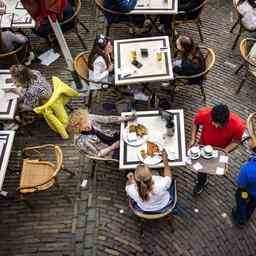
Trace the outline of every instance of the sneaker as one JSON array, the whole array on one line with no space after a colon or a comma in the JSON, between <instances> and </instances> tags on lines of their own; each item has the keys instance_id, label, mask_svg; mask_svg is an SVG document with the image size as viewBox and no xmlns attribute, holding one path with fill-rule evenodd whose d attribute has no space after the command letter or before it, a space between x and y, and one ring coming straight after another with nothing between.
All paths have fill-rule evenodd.
<instances>
[{"instance_id":1,"label":"sneaker","mask_svg":"<svg viewBox=\"0 0 256 256\"><path fill-rule=\"evenodd\" d=\"M35 58L35 54L31 51L29 56L24 64L27 66L29 66L31 64L32 60L36 59Z\"/></svg>"}]
</instances>

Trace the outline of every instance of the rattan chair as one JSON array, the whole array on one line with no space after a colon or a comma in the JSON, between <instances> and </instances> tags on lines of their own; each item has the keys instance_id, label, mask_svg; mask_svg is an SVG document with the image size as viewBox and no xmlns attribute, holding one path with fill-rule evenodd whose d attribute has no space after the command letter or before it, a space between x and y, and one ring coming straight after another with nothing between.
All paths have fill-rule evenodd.
<instances>
[{"instance_id":1,"label":"rattan chair","mask_svg":"<svg viewBox=\"0 0 256 256\"><path fill-rule=\"evenodd\" d=\"M129 206L133 213L138 217L141 222L141 226L140 233L143 237L144 234L144 227L145 221L151 221L160 219L164 219L167 220L167 221L170 226L171 230L171 232L174 232L173 221L173 215L172 213L175 207L176 207L177 199L177 194L176 181L177 180L173 179L170 189L171 189L171 194L173 198L173 200L169 207L163 212L161 213L146 213L142 211L135 208L134 205L134 204L130 198L129 199Z\"/></svg>"},{"instance_id":2,"label":"rattan chair","mask_svg":"<svg viewBox=\"0 0 256 256\"><path fill-rule=\"evenodd\" d=\"M246 123L246 125L249 137L251 137L253 140L255 144L256 147L256 112L252 113L248 116Z\"/></svg>"},{"instance_id":3,"label":"rattan chair","mask_svg":"<svg viewBox=\"0 0 256 256\"><path fill-rule=\"evenodd\" d=\"M238 6L240 2L240 0L233 0L233 5L237 14L237 19L233 26L232 27L230 31L230 33L233 33L233 31L238 24L239 26L239 30L237 35L232 46L232 51L235 48L238 41L242 34L242 33L246 32L251 33L256 31L256 30L251 31L244 27L243 23L242 22L242 17L238 11Z\"/></svg>"},{"instance_id":4,"label":"rattan chair","mask_svg":"<svg viewBox=\"0 0 256 256\"><path fill-rule=\"evenodd\" d=\"M24 155L22 167L19 187L17 188L17 192L22 200L31 208L33 208L29 201L27 200L27 196L32 193L47 190L54 185L55 185L57 189L63 193L66 199L70 202L70 198L66 195L60 186L58 180L57 176L60 171L64 171L68 172L72 176L74 176L74 173L64 168L63 161L63 154L61 149L59 146L51 144L44 145L32 147L28 147L23 150L23 155ZM52 159L54 158L55 162L50 161L47 159Z\"/></svg>"},{"instance_id":5,"label":"rattan chair","mask_svg":"<svg viewBox=\"0 0 256 256\"><path fill-rule=\"evenodd\" d=\"M205 63L206 67L204 71L198 74L189 76L183 76L175 75L175 88L177 85L182 85L186 84L189 80L201 77L203 76L203 79L206 80L208 72L211 70L215 63L215 55L214 51L210 48L206 48L202 47L200 48L202 51L205 59ZM206 97L203 85L203 83L200 83L201 94L202 94L204 102L206 99Z\"/></svg>"},{"instance_id":6,"label":"rattan chair","mask_svg":"<svg viewBox=\"0 0 256 256\"><path fill-rule=\"evenodd\" d=\"M178 11L178 12L175 17L175 27L179 26L184 24L191 23L196 25L199 33L200 39L203 43L203 35L201 29L202 24L201 19L200 17L203 10L207 3L207 0L205 0L203 3L191 10L182 11ZM192 19L190 17L192 16L196 16Z\"/></svg>"},{"instance_id":7,"label":"rattan chair","mask_svg":"<svg viewBox=\"0 0 256 256\"><path fill-rule=\"evenodd\" d=\"M68 30L64 32L68 32L73 29L82 45L85 50L87 49L87 47L82 38L79 31L79 26L81 25L87 33L89 30L81 21L79 17L79 15L81 8L81 0L74 0L74 7L75 11L73 15L73 16L68 19L64 20L64 21L59 23L61 28L65 28L65 26L70 26L71 29L66 29ZM54 36L53 32L48 35L48 39L51 44L52 44Z\"/></svg>"},{"instance_id":8,"label":"rattan chair","mask_svg":"<svg viewBox=\"0 0 256 256\"><path fill-rule=\"evenodd\" d=\"M250 60L250 56L249 54L251 49L253 45L256 41L256 39L250 38L245 38L247 39L243 39L240 44L240 54L243 62L235 72L235 74L238 74L240 70L244 67L246 68L243 78L236 92L238 94L240 91L246 80L247 78L248 80L249 75L256 77L256 62L252 62L254 61Z\"/></svg>"},{"instance_id":9,"label":"rattan chair","mask_svg":"<svg viewBox=\"0 0 256 256\"><path fill-rule=\"evenodd\" d=\"M101 11L104 15L104 16L107 15L118 15L116 16L123 15L129 15L129 13L127 13L119 12L108 9L104 7L104 0L95 0L96 5ZM109 36L110 31L112 23L108 23L107 19L106 18L105 16L104 25L104 34L107 36Z\"/></svg>"},{"instance_id":10,"label":"rattan chair","mask_svg":"<svg viewBox=\"0 0 256 256\"><path fill-rule=\"evenodd\" d=\"M26 44L23 44L16 49L12 51L5 53L0 54L0 64L1 68L9 68L14 64L22 64L26 61L27 53L27 48Z\"/></svg>"}]
</instances>

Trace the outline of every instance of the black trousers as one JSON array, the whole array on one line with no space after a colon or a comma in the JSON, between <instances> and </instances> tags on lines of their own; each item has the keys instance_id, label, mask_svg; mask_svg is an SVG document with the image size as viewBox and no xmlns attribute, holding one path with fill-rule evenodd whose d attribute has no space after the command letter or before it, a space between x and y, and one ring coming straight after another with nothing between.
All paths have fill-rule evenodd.
<instances>
[{"instance_id":1,"label":"black trousers","mask_svg":"<svg viewBox=\"0 0 256 256\"><path fill-rule=\"evenodd\" d=\"M197 176L199 185L203 186L206 182L207 180L207 174L206 173L202 173L198 172Z\"/></svg>"}]
</instances>

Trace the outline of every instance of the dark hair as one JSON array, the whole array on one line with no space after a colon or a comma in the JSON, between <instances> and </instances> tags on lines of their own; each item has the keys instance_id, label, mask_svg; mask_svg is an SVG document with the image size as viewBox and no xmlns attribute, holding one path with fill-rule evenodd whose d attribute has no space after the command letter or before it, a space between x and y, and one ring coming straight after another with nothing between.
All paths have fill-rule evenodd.
<instances>
[{"instance_id":1,"label":"dark hair","mask_svg":"<svg viewBox=\"0 0 256 256\"><path fill-rule=\"evenodd\" d=\"M110 39L102 35L97 35L95 40L94 43L93 47L89 55L88 60L88 66L90 70L93 70L93 64L95 60L98 56L102 56L106 63L108 69L110 62L109 58L105 53L104 51L108 43L109 41L110 43Z\"/></svg>"},{"instance_id":2,"label":"dark hair","mask_svg":"<svg viewBox=\"0 0 256 256\"><path fill-rule=\"evenodd\" d=\"M10 72L13 78L23 87L28 87L29 85L32 81L37 79L37 77L30 69L23 65L17 64L16 65L12 65L10 68Z\"/></svg>"},{"instance_id":3,"label":"dark hair","mask_svg":"<svg viewBox=\"0 0 256 256\"><path fill-rule=\"evenodd\" d=\"M211 113L213 123L214 122L221 125L222 127L228 121L230 112L227 106L227 105L222 104L218 104L213 107Z\"/></svg>"},{"instance_id":4,"label":"dark hair","mask_svg":"<svg viewBox=\"0 0 256 256\"><path fill-rule=\"evenodd\" d=\"M181 36L180 35L179 40L181 46L184 50L184 54L188 55L189 54L190 54L195 47L194 41L193 41L192 37L188 36Z\"/></svg>"}]
</instances>

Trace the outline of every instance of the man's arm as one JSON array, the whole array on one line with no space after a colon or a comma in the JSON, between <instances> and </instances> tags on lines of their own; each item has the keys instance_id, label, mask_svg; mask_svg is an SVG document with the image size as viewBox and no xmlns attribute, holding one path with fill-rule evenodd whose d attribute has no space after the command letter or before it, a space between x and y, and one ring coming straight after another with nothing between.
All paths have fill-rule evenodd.
<instances>
[{"instance_id":1,"label":"man's arm","mask_svg":"<svg viewBox=\"0 0 256 256\"><path fill-rule=\"evenodd\" d=\"M237 141L232 141L229 145L224 148L224 150L226 153L230 153L232 151L237 147L239 146L239 142Z\"/></svg>"},{"instance_id":2,"label":"man's arm","mask_svg":"<svg viewBox=\"0 0 256 256\"><path fill-rule=\"evenodd\" d=\"M191 134L191 139L190 144L189 146L191 147L195 144L196 140L196 135L199 128L199 125L198 125L193 122L192 121Z\"/></svg>"}]
</instances>

